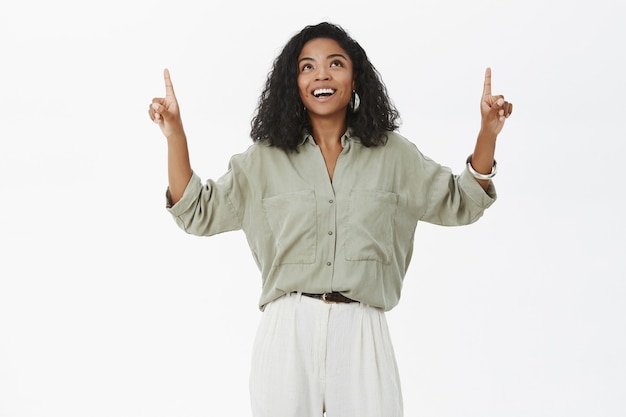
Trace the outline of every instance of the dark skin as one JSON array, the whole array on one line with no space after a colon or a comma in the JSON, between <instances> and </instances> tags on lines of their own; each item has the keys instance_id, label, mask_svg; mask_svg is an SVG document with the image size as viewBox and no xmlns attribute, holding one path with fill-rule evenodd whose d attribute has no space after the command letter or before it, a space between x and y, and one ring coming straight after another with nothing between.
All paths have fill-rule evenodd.
<instances>
[{"instance_id":1,"label":"dark skin","mask_svg":"<svg viewBox=\"0 0 626 417\"><path fill-rule=\"evenodd\" d=\"M149 109L149 114L152 120L159 125L164 136L166 137L168 146L168 180L170 193L173 205L179 201L183 194L192 174L186 136L184 131L178 103L176 99L169 72L166 68L164 72L165 88L166 92L165 97L153 99Z\"/></svg>"},{"instance_id":2,"label":"dark skin","mask_svg":"<svg viewBox=\"0 0 626 417\"><path fill-rule=\"evenodd\" d=\"M301 99L307 109L312 129L312 135L324 158L329 176L332 181L337 159L343 149L340 140L347 128L346 114L354 86L352 63L348 55L335 40L320 38L307 42L303 47L299 57L299 66L298 85ZM315 95L323 90L325 94Z\"/></svg>"},{"instance_id":3,"label":"dark skin","mask_svg":"<svg viewBox=\"0 0 626 417\"><path fill-rule=\"evenodd\" d=\"M472 166L476 172L485 174L490 173L493 165L496 141L497 136L501 131L504 126L505 120L511 115L513 108L513 104L504 100L504 96L500 95L492 95L491 86L491 69L487 68L485 72L484 86L480 104L481 116L481 127L474 150L471 161ZM490 180L477 180L485 191L489 184Z\"/></svg>"}]
</instances>

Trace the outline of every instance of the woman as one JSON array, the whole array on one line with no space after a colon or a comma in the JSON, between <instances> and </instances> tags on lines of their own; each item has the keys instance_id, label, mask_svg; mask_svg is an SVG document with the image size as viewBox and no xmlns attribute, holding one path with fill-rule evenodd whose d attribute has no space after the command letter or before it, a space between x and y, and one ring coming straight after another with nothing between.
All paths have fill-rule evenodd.
<instances>
[{"instance_id":1,"label":"woman","mask_svg":"<svg viewBox=\"0 0 626 417\"><path fill-rule=\"evenodd\" d=\"M253 146L230 160L228 172L217 181L208 180L204 186L190 167L186 139L169 73L165 70L166 97L153 99L148 114L159 125L168 142L168 208L179 226L189 234L208 235L239 229L244 231L262 276L262 291L259 305L263 313L254 346L250 384L252 408L255 417L319 417L394 417L402 415L402 397L396 364L384 314L397 304L412 252L414 233L418 220L444 225L464 225L476 221L496 198L491 179L495 173L495 141L513 105L491 94L490 69L486 70L481 108L482 122L473 154L468 158L466 170L458 176L421 154L413 144L395 132L399 118L382 82L363 49L340 27L326 22L305 28L291 39L274 62L252 123Z\"/></svg>"}]
</instances>

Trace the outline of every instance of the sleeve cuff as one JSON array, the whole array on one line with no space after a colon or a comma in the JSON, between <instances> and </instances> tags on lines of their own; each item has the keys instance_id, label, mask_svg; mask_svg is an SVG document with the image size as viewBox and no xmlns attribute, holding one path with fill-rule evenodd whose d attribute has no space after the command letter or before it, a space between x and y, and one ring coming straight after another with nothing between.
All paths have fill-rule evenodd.
<instances>
[{"instance_id":1,"label":"sleeve cuff","mask_svg":"<svg viewBox=\"0 0 626 417\"><path fill-rule=\"evenodd\" d=\"M172 215L177 216L183 212L192 203L196 200L196 198L202 187L201 181L198 175L192 171L192 175L181 198L177 203L173 204L172 201L169 187L167 187L165 195L166 199L166 208Z\"/></svg>"},{"instance_id":2,"label":"sleeve cuff","mask_svg":"<svg viewBox=\"0 0 626 417\"><path fill-rule=\"evenodd\" d=\"M460 176L459 181L460 186L474 202L485 209L491 206L497 198L497 195L493 180L490 181L486 191L482 187L472 175L466 167Z\"/></svg>"}]
</instances>

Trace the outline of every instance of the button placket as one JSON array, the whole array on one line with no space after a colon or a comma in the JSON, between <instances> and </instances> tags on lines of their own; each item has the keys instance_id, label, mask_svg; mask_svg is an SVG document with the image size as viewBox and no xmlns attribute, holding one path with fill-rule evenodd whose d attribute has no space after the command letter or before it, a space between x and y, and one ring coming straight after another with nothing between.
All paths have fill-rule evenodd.
<instances>
[{"instance_id":1,"label":"button placket","mask_svg":"<svg viewBox=\"0 0 626 417\"><path fill-rule=\"evenodd\" d=\"M329 258L326 264L327 267L332 267L334 262L334 258L336 242L336 236L335 232L336 224L336 206L333 197L327 201L330 206L329 227L327 233L330 239L329 243L329 252L328 250Z\"/></svg>"}]
</instances>

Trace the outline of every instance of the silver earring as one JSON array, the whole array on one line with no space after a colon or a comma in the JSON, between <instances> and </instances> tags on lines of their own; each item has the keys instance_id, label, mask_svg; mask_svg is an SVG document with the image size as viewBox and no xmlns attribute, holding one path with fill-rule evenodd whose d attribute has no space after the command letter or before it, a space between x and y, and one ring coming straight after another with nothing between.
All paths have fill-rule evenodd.
<instances>
[{"instance_id":1,"label":"silver earring","mask_svg":"<svg viewBox=\"0 0 626 417\"><path fill-rule=\"evenodd\" d=\"M359 110L360 104L360 98L358 94L354 89L351 101L351 105L353 113L355 113Z\"/></svg>"}]
</instances>

